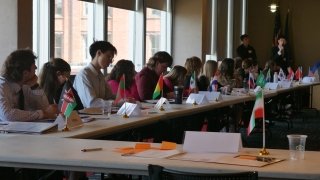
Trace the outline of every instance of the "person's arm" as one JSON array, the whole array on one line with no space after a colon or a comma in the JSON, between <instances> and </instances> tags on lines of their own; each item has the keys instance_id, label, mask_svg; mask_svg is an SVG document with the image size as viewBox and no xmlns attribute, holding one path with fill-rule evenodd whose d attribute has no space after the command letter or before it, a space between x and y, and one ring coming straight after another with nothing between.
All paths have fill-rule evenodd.
<instances>
[{"instance_id":1,"label":"person's arm","mask_svg":"<svg viewBox=\"0 0 320 180\"><path fill-rule=\"evenodd\" d=\"M151 89L155 87L152 87L152 86L154 83L152 79L148 76L145 74L137 74L136 78L136 82L139 95L139 96L142 101L145 100L152 99L153 90Z\"/></svg>"},{"instance_id":2,"label":"person's arm","mask_svg":"<svg viewBox=\"0 0 320 180\"><path fill-rule=\"evenodd\" d=\"M44 111L40 110L34 110L30 111L26 110L21 110L16 108L18 103L14 95L14 92L7 86L3 84L1 85L0 86L0 119L3 121L34 121L45 118L44 113Z\"/></svg>"}]
</instances>

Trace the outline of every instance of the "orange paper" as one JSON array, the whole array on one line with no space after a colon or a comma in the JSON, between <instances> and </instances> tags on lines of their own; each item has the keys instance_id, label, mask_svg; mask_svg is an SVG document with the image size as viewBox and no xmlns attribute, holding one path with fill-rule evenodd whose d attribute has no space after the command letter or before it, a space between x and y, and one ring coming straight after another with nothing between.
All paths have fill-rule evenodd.
<instances>
[{"instance_id":1,"label":"orange paper","mask_svg":"<svg viewBox=\"0 0 320 180\"><path fill-rule=\"evenodd\" d=\"M151 145L148 143L136 143L135 148L136 149L145 149L146 150L151 148Z\"/></svg>"},{"instance_id":2,"label":"orange paper","mask_svg":"<svg viewBox=\"0 0 320 180\"><path fill-rule=\"evenodd\" d=\"M176 149L176 143L164 141L163 140L160 148L162 150L171 150Z\"/></svg>"}]
</instances>

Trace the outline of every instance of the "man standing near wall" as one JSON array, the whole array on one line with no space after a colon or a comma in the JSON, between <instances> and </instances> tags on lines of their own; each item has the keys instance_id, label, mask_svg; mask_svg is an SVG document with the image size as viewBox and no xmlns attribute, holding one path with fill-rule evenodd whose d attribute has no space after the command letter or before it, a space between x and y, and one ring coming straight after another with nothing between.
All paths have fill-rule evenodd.
<instances>
[{"instance_id":1,"label":"man standing near wall","mask_svg":"<svg viewBox=\"0 0 320 180\"><path fill-rule=\"evenodd\" d=\"M242 58L244 61L244 59L255 60L257 59L256 53L254 48L250 45L250 41L249 36L248 34L244 34L240 36L240 39L242 43L238 46L237 51L237 56Z\"/></svg>"}]
</instances>

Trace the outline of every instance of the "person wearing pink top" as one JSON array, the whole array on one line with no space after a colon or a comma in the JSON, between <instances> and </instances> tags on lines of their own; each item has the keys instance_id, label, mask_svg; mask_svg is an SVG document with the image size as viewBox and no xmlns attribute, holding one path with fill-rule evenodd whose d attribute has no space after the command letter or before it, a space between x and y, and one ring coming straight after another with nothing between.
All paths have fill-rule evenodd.
<instances>
[{"instance_id":1,"label":"person wearing pink top","mask_svg":"<svg viewBox=\"0 0 320 180\"><path fill-rule=\"evenodd\" d=\"M123 74L125 74L125 94L127 99L133 100L140 101L140 99L135 81L135 74L136 74L133 62L129 60L127 60L121 59L123 60L119 60L113 68L111 72L107 77L106 80L108 84L111 88L113 94L116 95L118 90L120 80Z\"/></svg>"}]
</instances>

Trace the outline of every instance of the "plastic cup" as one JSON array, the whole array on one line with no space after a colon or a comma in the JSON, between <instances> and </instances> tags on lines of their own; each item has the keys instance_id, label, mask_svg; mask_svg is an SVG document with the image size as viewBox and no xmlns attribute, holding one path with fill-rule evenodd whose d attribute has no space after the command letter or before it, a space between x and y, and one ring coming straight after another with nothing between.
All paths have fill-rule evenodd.
<instances>
[{"instance_id":1,"label":"plastic cup","mask_svg":"<svg viewBox=\"0 0 320 180\"><path fill-rule=\"evenodd\" d=\"M290 135L287 135L289 143L289 147L290 157L291 160L302 160L304 159L305 147L305 146L307 135L301 135L294 134Z\"/></svg>"},{"instance_id":2,"label":"plastic cup","mask_svg":"<svg viewBox=\"0 0 320 180\"><path fill-rule=\"evenodd\" d=\"M112 108L113 101L111 100L104 100L103 113L105 115L109 117L111 116Z\"/></svg>"}]
</instances>

